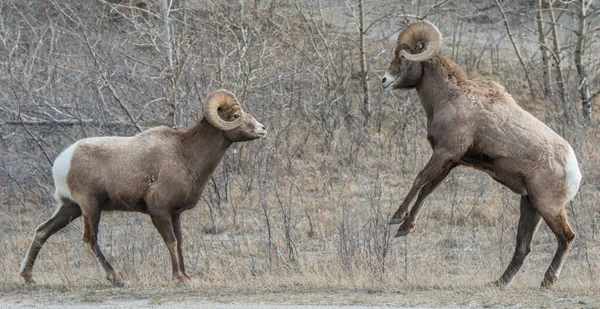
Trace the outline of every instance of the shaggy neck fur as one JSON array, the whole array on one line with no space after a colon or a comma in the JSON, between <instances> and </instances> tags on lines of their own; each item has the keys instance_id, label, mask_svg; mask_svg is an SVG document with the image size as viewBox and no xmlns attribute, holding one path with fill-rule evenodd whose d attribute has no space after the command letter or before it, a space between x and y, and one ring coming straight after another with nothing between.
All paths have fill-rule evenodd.
<instances>
[{"instance_id":1,"label":"shaggy neck fur","mask_svg":"<svg viewBox=\"0 0 600 309\"><path fill-rule=\"evenodd\" d=\"M222 159L226 151L232 143L224 136L223 132L210 124L204 117L199 123L186 130L181 133L182 155L187 163L190 170L195 172L197 179L208 179ZM212 162L199 162L197 158L207 158Z\"/></svg>"},{"instance_id":2,"label":"shaggy neck fur","mask_svg":"<svg viewBox=\"0 0 600 309\"><path fill-rule=\"evenodd\" d=\"M447 57L441 55L437 55L430 60L422 63L423 70L421 78L419 82L415 87L420 97L423 107L429 119L435 111L437 105L449 104L454 97L460 92L459 89L468 82L468 78L466 74L460 67Z\"/></svg>"}]
</instances>

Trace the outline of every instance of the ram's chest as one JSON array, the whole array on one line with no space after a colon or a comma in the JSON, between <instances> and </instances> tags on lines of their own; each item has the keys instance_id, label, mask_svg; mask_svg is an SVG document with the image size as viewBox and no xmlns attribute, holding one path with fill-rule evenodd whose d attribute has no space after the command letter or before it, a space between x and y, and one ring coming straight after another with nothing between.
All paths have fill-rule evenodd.
<instances>
[{"instance_id":1,"label":"ram's chest","mask_svg":"<svg viewBox=\"0 0 600 309\"><path fill-rule=\"evenodd\" d=\"M183 179L163 178L159 177L153 181L148 183L148 188L144 200L150 213L158 209L169 209L173 211L192 209L197 204L201 197L201 192L199 184L197 182L187 181Z\"/></svg>"}]
</instances>

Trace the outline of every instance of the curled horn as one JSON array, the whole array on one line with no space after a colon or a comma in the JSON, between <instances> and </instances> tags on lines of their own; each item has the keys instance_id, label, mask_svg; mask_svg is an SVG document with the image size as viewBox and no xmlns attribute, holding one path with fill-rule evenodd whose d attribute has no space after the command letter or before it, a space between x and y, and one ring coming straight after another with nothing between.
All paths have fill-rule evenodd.
<instances>
[{"instance_id":1,"label":"curled horn","mask_svg":"<svg viewBox=\"0 0 600 309\"><path fill-rule=\"evenodd\" d=\"M218 129L224 131L233 129L237 127L241 124L242 119L241 117L232 121L226 121L221 118L218 113L218 109L221 108L222 110L230 108L236 105L241 106L235 96L230 92L226 90L219 90L214 92L208 97L203 105L203 115L206 120L211 124Z\"/></svg>"},{"instance_id":2,"label":"curled horn","mask_svg":"<svg viewBox=\"0 0 600 309\"><path fill-rule=\"evenodd\" d=\"M405 44L412 48L417 46L418 42L422 41L426 41L426 47L423 52L416 54L411 54L405 50L401 50L401 55L405 58L411 61L422 62L427 61L437 54L441 52L442 42L442 35L436 26L427 21L420 21L408 24L404 30L399 35L397 45Z\"/></svg>"}]
</instances>

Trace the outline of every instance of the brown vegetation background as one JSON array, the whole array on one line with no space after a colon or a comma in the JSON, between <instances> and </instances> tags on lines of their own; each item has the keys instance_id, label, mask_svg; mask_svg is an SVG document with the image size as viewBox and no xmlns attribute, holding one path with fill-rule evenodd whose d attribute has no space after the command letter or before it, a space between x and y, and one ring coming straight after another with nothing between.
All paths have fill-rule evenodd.
<instances>
[{"instance_id":1,"label":"brown vegetation background","mask_svg":"<svg viewBox=\"0 0 600 309\"><path fill-rule=\"evenodd\" d=\"M381 91L380 78L386 70L396 35L408 22L425 18L438 26L445 38L443 53L462 66L470 76L496 80L505 86L518 103L571 142L579 159L584 179L575 201L567 206L570 221L578 235L556 289L589 293L599 291L600 239L600 179L597 106L600 81L598 47L600 5L596 2L498 1L366 1L361 9L359 0L212 0L146 1L6 0L0 2L0 264L1 287L19 287L18 267L37 225L49 217L54 209L51 163L62 150L79 139L92 136L129 135L159 124L182 129L198 120L201 101L212 91L223 87L237 94L245 109L270 128L268 138L231 147L196 208L184 214L184 249L187 273L196 278L191 285L199 289L308 290L328 289L399 290L460 286L475 287L498 278L513 255L519 197L477 170L458 168L428 200L415 229L408 237L396 239L386 223L430 155L423 111L414 91ZM133 213L104 213L100 228L100 246L130 287L170 287L170 264L166 248L146 216ZM82 242L79 219L49 239L33 268L38 284L57 287L109 286L96 260ZM555 236L544 224L535 237L533 251L514 283L517 288L538 286L556 248Z\"/></svg>"}]
</instances>

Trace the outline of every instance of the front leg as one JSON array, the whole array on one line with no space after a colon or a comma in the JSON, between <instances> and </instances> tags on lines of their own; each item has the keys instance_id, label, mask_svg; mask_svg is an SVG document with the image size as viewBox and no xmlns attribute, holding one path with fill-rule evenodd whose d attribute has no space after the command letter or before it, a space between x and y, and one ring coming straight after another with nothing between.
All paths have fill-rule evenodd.
<instances>
[{"instance_id":1,"label":"front leg","mask_svg":"<svg viewBox=\"0 0 600 309\"><path fill-rule=\"evenodd\" d=\"M423 169L419 173L414 182L412 187L395 213L389 223L391 225L402 223L408 213L408 209L416 194L427 184L435 179L441 178L438 182L444 179L452 167L456 165L454 162L456 157L461 157L455 155L451 152L444 150L439 150L435 149L429 161ZM437 184L431 187L429 191L433 191ZM428 195L431 192L427 192Z\"/></svg>"},{"instance_id":2,"label":"front leg","mask_svg":"<svg viewBox=\"0 0 600 309\"><path fill-rule=\"evenodd\" d=\"M161 213L159 214L150 214L153 223L156 228L163 239L169 251L171 259L173 279L183 283L184 283L190 280L184 273L180 264L180 259L178 253L178 243L177 238L175 232L173 228L172 215L167 213Z\"/></svg>"},{"instance_id":3,"label":"front leg","mask_svg":"<svg viewBox=\"0 0 600 309\"><path fill-rule=\"evenodd\" d=\"M177 248L178 260L180 268L184 276L188 279L190 279L190 278L185 272L184 262L182 249L183 245L183 242L181 226L181 213L177 213L172 216L173 229L177 240Z\"/></svg>"},{"instance_id":4,"label":"front leg","mask_svg":"<svg viewBox=\"0 0 600 309\"><path fill-rule=\"evenodd\" d=\"M443 172L443 173L426 184L422 187L415 203L411 209L410 214L404 219L395 236L395 237L406 236L414 227L416 223L417 218L420 212L423 203L430 193L434 191L441 182L446 178L449 173L456 165L454 164L447 167Z\"/></svg>"}]
</instances>

